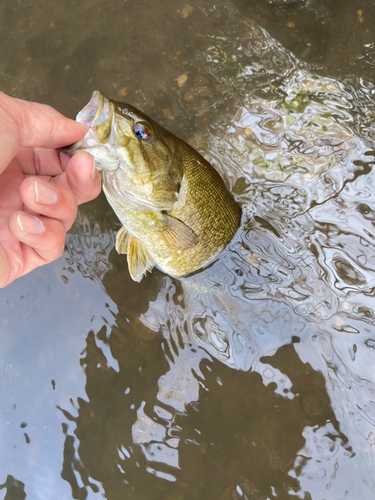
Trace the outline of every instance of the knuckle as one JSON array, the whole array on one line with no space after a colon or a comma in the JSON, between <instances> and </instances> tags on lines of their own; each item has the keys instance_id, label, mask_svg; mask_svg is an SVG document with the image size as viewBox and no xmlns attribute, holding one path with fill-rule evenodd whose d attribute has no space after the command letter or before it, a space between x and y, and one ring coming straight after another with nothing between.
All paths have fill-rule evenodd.
<instances>
[{"instance_id":1,"label":"knuckle","mask_svg":"<svg viewBox=\"0 0 375 500\"><path fill-rule=\"evenodd\" d=\"M10 282L16 279L22 275L23 269L23 264L22 257L18 256L13 260L12 264L12 268L11 270L9 282Z\"/></svg>"},{"instance_id":2,"label":"knuckle","mask_svg":"<svg viewBox=\"0 0 375 500\"><path fill-rule=\"evenodd\" d=\"M77 216L78 210L78 205L77 200L74 195L75 194L71 193L68 200L67 205L67 207L66 211L64 215L64 226L66 230L69 230Z\"/></svg>"},{"instance_id":3,"label":"knuckle","mask_svg":"<svg viewBox=\"0 0 375 500\"><path fill-rule=\"evenodd\" d=\"M1 256L0 254L0 288L3 288L22 275L23 265L22 257L16 253L14 254L11 263L4 250Z\"/></svg>"},{"instance_id":4,"label":"knuckle","mask_svg":"<svg viewBox=\"0 0 375 500\"><path fill-rule=\"evenodd\" d=\"M66 233L63 227L61 227L60 230L54 239L54 258L53 260L60 258L63 253L65 248L66 234Z\"/></svg>"},{"instance_id":5,"label":"knuckle","mask_svg":"<svg viewBox=\"0 0 375 500\"><path fill-rule=\"evenodd\" d=\"M66 234L63 223L57 220L49 220L46 224L46 231L43 235L37 247L34 247L36 251L42 259L46 262L51 262L58 259L63 254L65 246L65 240Z\"/></svg>"},{"instance_id":6,"label":"knuckle","mask_svg":"<svg viewBox=\"0 0 375 500\"><path fill-rule=\"evenodd\" d=\"M5 251L1 245L0 246L0 288L4 288L9 282L10 274L10 265L8 257Z\"/></svg>"}]
</instances>

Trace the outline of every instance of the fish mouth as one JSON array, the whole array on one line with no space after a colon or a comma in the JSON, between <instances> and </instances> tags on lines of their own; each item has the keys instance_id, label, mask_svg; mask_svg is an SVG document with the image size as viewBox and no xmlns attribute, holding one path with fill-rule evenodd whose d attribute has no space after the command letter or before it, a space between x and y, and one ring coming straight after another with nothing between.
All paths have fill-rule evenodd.
<instances>
[{"instance_id":1,"label":"fish mouth","mask_svg":"<svg viewBox=\"0 0 375 500\"><path fill-rule=\"evenodd\" d=\"M83 139L73 144L57 149L58 152L62 152L71 156L77 152L84 149L88 146L88 142L92 143L94 138L92 129L95 125L108 119L110 111L110 107L109 102L100 91L95 90L92 94L90 100L87 104L76 116L76 121L85 125L90 128ZM105 111L105 116L102 117L102 112ZM95 144L91 144L91 146L95 146Z\"/></svg>"},{"instance_id":2,"label":"fish mouth","mask_svg":"<svg viewBox=\"0 0 375 500\"><path fill-rule=\"evenodd\" d=\"M119 120L127 120L123 117L117 117L114 102L107 99L100 91L96 90L92 94L91 98L87 105L77 114L76 121L89 127L83 139L69 146L57 149L61 152L65 153L71 156L80 151L88 151L95 159L96 168L108 171L114 171L120 168L120 164L126 164L126 156L121 149L117 147L117 137L119 133Z\"/></svg>"},{"instance_id":3,"label":"fish mouth","mask_svg":"<svg viewBox=\"0 0 375 500\"><path fill-rule=\"evenodd\" d=\"M92 127L107 120L110 116L110 104L109 102L100 91L93 91L91 98L87 105L78 113L76 117L76 121L85 125Z\"/></svg>"},{"instance_id":4,"label":"fish mouth","mask_svg":"<svg viewBox=\"0 0 375 500\"><path fill-rule=\"evenodd\" d=\"M97 127L106 122L109 129L110 130L113 113L113 107L108 99L99 90L93 91L93 92L89 102L76 116L76 121L89 127L88 131L83 139L71 145L58 149L59 152L63 152L69 155L72 155L79 151L84 150L92 149L100 146L100 139L98 142L96 135Z\"/></svg>"}]
</instances>

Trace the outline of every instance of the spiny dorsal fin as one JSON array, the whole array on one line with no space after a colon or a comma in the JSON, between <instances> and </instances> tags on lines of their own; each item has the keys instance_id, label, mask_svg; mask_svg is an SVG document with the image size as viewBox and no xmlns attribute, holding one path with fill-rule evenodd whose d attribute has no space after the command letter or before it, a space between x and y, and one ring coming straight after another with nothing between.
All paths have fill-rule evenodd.
<instances>
[{"instance_id":1,"label":"spiny dorsal fin","mask_svg":"<svg viewBox=\"0 0 375 500\"><path fill-rule=\"evenodd\" d=\"M128 240L127 254L127 258L129 270L131 276L134 281L140 282L143 277L147 271L151 271L155 264L153 259L146 248L142 242L135 237L130 234Z\"/></svg>"},{"instance_id":2,"label":"spiny dorsal fin","mask_svg":"<svg viewBox=\"0 0 375 500\"><path fill-rule=\"evenodd\" d=\"M121 228L118 232L116 238L116 249L119 254L126 254L128 250L128 247L130 235L126 229L124 228L126 227L121 227Z\"/></svg>"},{"instance_id":3,"label":"spiny dorsal fin","mask_svg":"<svg viewBox=\"0 0 375 500\"><path fill-rule=\"evenodd\" d=\"M184 251L194 246L198 243L198 239L194 231L183 222L178 219L173 217L169 215L165 212L163 212L164 217L166 222L165 226L162 230L163 237L168 246L173 250L177 250Z\"/></svg>"}]
</instances>

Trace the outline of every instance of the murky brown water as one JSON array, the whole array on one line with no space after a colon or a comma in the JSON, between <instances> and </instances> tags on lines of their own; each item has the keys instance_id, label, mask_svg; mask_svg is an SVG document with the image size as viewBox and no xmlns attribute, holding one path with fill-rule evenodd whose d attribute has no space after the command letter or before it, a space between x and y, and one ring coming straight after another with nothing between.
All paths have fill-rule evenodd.
<instances>
[{"instance_id":1,"label":"murky brown water","mask_svg":"<svg viewBox=\"0 0 375 500\"><path fill-rule=\"evenodd\" d=\"M71 117L82 108L95 88L109 96L131 102L202 151L223 175L244 210L241 231L213 265L188 279L174 280L155 270L138 285L130 279L125 258L112 249L119 224L103 196L83 207L68 239L65 255L57 262L39 270L0 291L0 497L8 499L185 499L255 500L300 498L316 500L375 499L374 469L375 421L375 242L375 179L373 171L375 131L375 3L370 1L235 1L231 3L118 1L106 2L4 2L0 5L0 40L6 49L0 61L0 87L8 94L49 103Z\"/></svg>"}]
</instances>

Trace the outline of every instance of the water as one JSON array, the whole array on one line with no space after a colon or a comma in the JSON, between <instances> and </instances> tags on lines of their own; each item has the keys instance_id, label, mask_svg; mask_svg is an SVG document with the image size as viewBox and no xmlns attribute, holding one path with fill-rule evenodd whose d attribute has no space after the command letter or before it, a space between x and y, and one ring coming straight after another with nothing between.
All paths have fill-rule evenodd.
<instances>
[{"instance_id":1,"label":"water","mask_svg":"<svg viewBox=\"0 0 375 500\"><path fill-rule=\"evenodd\" d=\"M128 275L126 260L112 249L119 225L103 196L83 207L68 237L65 254L58 262L38 270L1 291L0 497L43 499L160 499L342 499L375 498L374 477L374 284L374 72L373 2L283 2L275 0L232 4L117 2L31 4L3 2L1 9L2 35L10 54L0 62L1 89L15 96L48 102L72 117L88 101L91 91L99 87L108 97L127 99L199 149L216 166L231 187L244 212L240 232L213 265L186 279L174 280L155 270L138 285Z\"/></svg>"}]
</instances>

